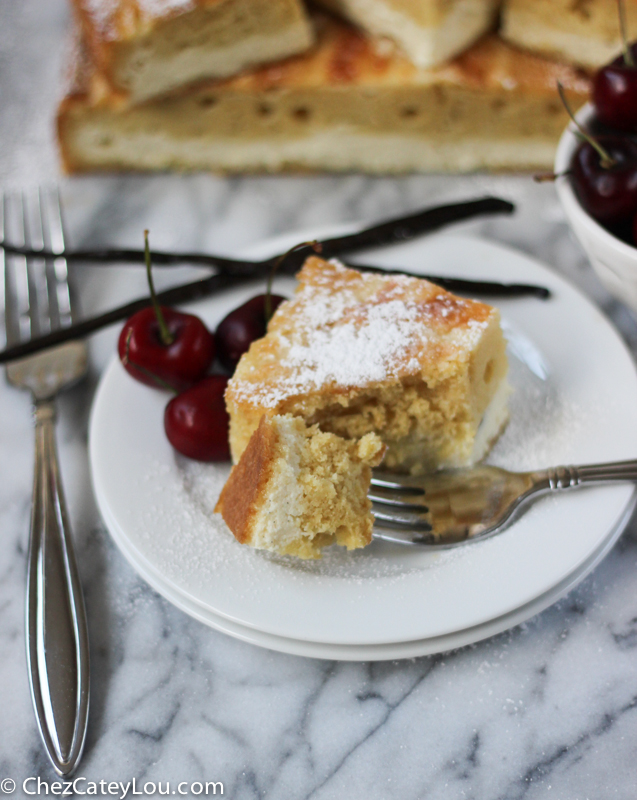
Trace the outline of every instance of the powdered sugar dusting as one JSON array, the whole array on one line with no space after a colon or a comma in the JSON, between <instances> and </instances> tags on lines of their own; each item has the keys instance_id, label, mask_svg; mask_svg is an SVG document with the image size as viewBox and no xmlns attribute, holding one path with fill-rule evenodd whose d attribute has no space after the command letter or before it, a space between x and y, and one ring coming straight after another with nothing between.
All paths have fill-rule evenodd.
<instances>
[{"instance_id":1,"label":"powdered sugar dusting","mask_svg":"<svg viewBox=\"0 0 637 800\"><path fill-rule=\"evenodd\" d=\"M112 38L116 32L114 18L120 4L119 0L84 0L83 7L90 16L97 33L104 38Z\"/></svg>"},{"instance_id":2,"label":"powdered sugar dusting","mask_svg":"<svg viewBox=\"0 0 637 800\"><path fill-rule=\"evenodd\" d=\"M141 12L148 17L159 17L179 11L188 10L194 8L195 4L194 0L137 0Z\"/></svg>"},{"instance_id":3,"label":"powdered sugar dusting","mask_svg":"<svg viewBox=\"0 0 637 800\"><path fill-rule=\"evenodd\" d=\"M514 390L509 401L510 419L503 435L496 443L488 457L488 462L514 471L533 470L577 461L577 453L572 450L573 444L581 441L581 430L593 429L597 410L587 412L568 401L558 391L549 374L543 379L531 370L509 350L509 378ZM508 335L516 335L515 331L509 327Z\"/></svg>"},{"instance_id":4,"label":"powdered sugar dusting","mask_svg":"<svg viewBox=\"0 0 637 800\"><path fill-rule=\"evenodd\" d=\"M376 543L365 549L351 552L336 546L325 549L321 561L305 561L260 550L238 543L219 514L213 512L230 470L224 465L209 465L177 457L178 482L165 477L175 472L173 467L159 462L141 479L144 495L149 498L145 539L145 547L163 576L178 583L188 582L190 589L194 591L209 582L213 582L219 573L230 573L243 576L235 589L244 597L250 596L256 603L264 585L263 580L254 580L258 576L269 575L265 585L277 586L277 574L282 571L291 576L309 574L317 577L345 579L360 583L381 579L397 581L414 572L426 569L452 557L450 553L412 553L411 563L405 563L403 548ZM157 540L154 534L158 512L162 514L164 524L168 521L171 535Z\"/></svg>"},{"instance_id":5,"label":"powdered sugar dusting","mask_svg":"<svg viewBox=\"0 0 637 800\"><path fill-rule=\"evenodd\" d=\"M415 573L426 571L428 581L436 582L459 562L470 560L483 548L498 547L498 538L455 550L435 552L376 542L366 549L350 552L336 546L325 549L321 560L307 562L254 549L238 543L214 508L229 471L229 466L201 464L177 457L174 463L156 462L145 475L138 476L139 491L145 498L143 549L160 574L188 590L188 594L203 598L221 575L238 576L229 590L234 597L256 604L263 602L266 595L275 595L282 579L302 584L308 580L330 587L333 580L350 582L353 588L352 602L356 602L356 587L370 586L382 591L388 585L399 585ZM511 381L515 389L512 401L512 419L492 454L492 461L514 469L534 468L570 461L574 455L572 444L580 439L579 427L590 425L590 419L561 395L551 375L543 379L535 375L526 364L511 356ZM161 528L171 532L158 538L155 534L158 516L162 518ZM444 564L447 571L439 569Z\"/></svg>"},{"instance_id":6,"label":"powdered sugar dusting","mask_svg":"<svg viewBox=\"0 0 637 800\"><path fill-rule=\"evenodd\" d=\"M360 324L349 323L332 327L317 326L307 343L292 344L288 353L288 363L296 367L294 382L302 387L311 386L318 388L328 382L334 382L340 385L349 385L382 381L396 373L396 364L398 359L402 360L415 337L418 320L418 308L396 299L383 305L369 308ZM428 340L424 332L418 337L423 344Z\"/></svg>"},{"instance_id":7,"label":"powdered sugar dusting","mask_svg":"<svg viewBox=\"0 0 637 800\"><path fill-rule=\"evenodd\" d=\"M225 465L208 465L177 458L178 481L161 479L166 472L173 473L174 467L159 463L144 479L144 493L156 493L155 502L149 502L147 547L153 551L153 560L164 575L178 582L214 581L219 572L241 575L242 579L237 591L257 602L264 585L277 586L277 575L282 572L289 576L347 580L356 585L378 582L379 587L402 580L416 572L427 570L428 580L437 581L437 566L472 557L472 553L480 548L497 546L497 538L464 548L440 552L426 551L378 542L365 549L350 552L336 546L325 549L321 561L306 561L257 550L238 543L214 508L229 471ZM530 469L566 462L573 458L572 443L580 439L579 428L590 424L590 420L561 396L550 375L546 380L539 378L522 362L510 354L511 376L514 392L511 403L512 419L491 455L490 461L514 469ZM154 523L159 508L169 519L172 535L156 542L153 535ZM265 581L256 578L267 573L270 577Z\"/></svg>"},{"instance_id":8,"label":"powdered sugar dusting","mask_svg":"<svg viewBox=\"0 0 637 800\"><path fill-rule=\"evenodd\" d=\"M462 362L475 346L491 318L486 306L456 297L422 280L399 275L391 277L358 273L333 262L321 262L323 271L312 270L293 299L280 307L270 326L268 337L276 370L265 377L255 365L240 367L230 384L232 396L239 402L251 401L264 407L275 408L284 398L330 387L341 388L362 387L399 379L404 376L421 374L428 360L450 357Z\"/></svg>"}]
</instances>

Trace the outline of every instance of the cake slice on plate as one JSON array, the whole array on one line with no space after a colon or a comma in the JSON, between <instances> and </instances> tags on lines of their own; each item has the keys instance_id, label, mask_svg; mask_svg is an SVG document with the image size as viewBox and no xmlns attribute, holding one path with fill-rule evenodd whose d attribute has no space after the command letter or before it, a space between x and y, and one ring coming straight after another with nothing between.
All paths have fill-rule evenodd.
<instances>
[{"instance_id":1,"label":"cake slice on plate","mask_svg":"<svg viewBox=\"0 0 637 800\"><path fill-rule=\"evenodd\" d=\"M305 558L319 558L322 548L334 543L353 549L363 547L370 543L373 524L371 502L367 499L372 467L378 465L385 449L379 437L370 433L355 441L348 441L331 433L321 432L317 426L307 427L299 417L264 415L222 491L216 509L220 513L239 542L258 548Z\"/></svg>"},{"instance_id":2,"label":"cake slice on plate","mask_svg":"<svg viewBox=\"0 0 637 800\"><path fill-rule=\"evenodd\" d=\"M225 78L255 65L285 58L307 49L313 41L312 29L301 0L72 0L92 61L113 92L123 93L134 103L204 78Z\"/></svg>"},{"instance_id":3,"label":"cake slice on plate","mask_svg":"<svg viewBox=\"0 0 637 800\"><path fill-rule=\"evenodd\" d=\"M356 439L375 432L388 448L384 461L386 469L419 473L436 468L465 466L481 459L507 419L508 394L506 345L497 309L478 301L460 298L423 279L399 275L364 273L311 256L298 275L299 285L294 298L280 305L270 322L266 336L255 342L241 359L227 389L226 402L230 418L230 442L233 461L238 462L263 416L289 414L347 439Z\"/></svg>"},{"instance_id":4,"label":"cake slice on plate","mask_svg":"<svg viewBox=\"0 0 637 800\"><path fill-rule=\"evenodd\" d=\"M457 55L494 27L501 0L318 0L321 4L341 14L372 34L387 37L393 40L417 67L426 68L436 66Z\"/></svg>"}]
</instances>

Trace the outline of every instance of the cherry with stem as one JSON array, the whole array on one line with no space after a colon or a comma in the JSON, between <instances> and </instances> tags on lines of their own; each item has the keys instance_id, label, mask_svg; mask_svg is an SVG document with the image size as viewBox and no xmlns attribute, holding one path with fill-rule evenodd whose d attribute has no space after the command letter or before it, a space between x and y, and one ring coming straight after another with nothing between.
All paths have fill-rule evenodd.
<instances>
[{"instance_id":1,"label":"cherry with stem","mask_svg":"<svg viewBox=\"0 0 637 800\"><path fill-rule=\"evenodd\" d=\"M570 182L583 208L598 222L611 230L621 228L633 217L637 208L637 143L628 137L613 135L594 137L587 133L576 119L568 105L562 86L558 82L558 90L563 103L583 140L576 149L572 158L569 171Z\"/></svg>"},{"instance_id":2,"label":"cherry with stem","mask_svg":"<svg viewBox=\"0 0 637 800\"><path fill-rule=\"evenodd\" d=\"M609 128L625 132L637 132L637 45L628 42L625 0L618 0L618 11L622 43L622 54L610 63L600 68L594 77L592 99L599 121Z\"/></svg>"},{"instance_id":3,"label":"cherry with stem","mask_svg":"<svg viewBox=\"0 0 637 800\"><path fill-rule=\"evenodd\" d=\"M266 293L255 296L229 313L219 324L216 332L217 354L220 362L227 371L233 372L243 354L247 352L252 342L264 336L270 319L278 307L286 298L272 293L273 279L278 269L292 253L309 246L318 253L321 247L318 242L304 242L295 246L275 260L269 273L266 288Z\"/></svg>"},{"instance_id":4,"label":"cherry with stem","mask_svg":"<svg viewBox=\"0 0 637 800\"><path fill-rule=\"evenodd\" d=\"M572 122L576 127L581 138L587 142L591 147L595 149L599 156L600 164L605 170L615 166L615 162L606 149L592 136L583 128L574 115L566 98L565 92L562 84L559 80L557 83L558 92L563 105Z\"/></svg>"},{"instance_id":5,"label":"cherry with stem","mask_svg":"<svg viewBox=\"0 0 637 800\"><path fill-rule=\"evenodd\" d=\"M206 374L213 360L215 352L214 337L198 317L159 304L153 281L151 258L148 239L148 231L144 231L146 269L152 305L139 311L129 318L121 331L118 343L119 356L126 370L137 380L148 385L160 388L169 387L179 392L194 384Z\"/></svg>"},{"instance_id":6,"label":"cherry with stem","mask_svg":"<svg viewBox=\"0 0 637 800\"><path fill-rule=\"evenodd\" d=\"M291 248L276 259L268 276L266 287L266 302L265 306L266 322L266 327L274 312L270 299L272 295L272 287L275 275L281 266L294 252L309 247L317 254L322 253L322 244L316 240L299 243Z\"/></svg>"}]
</instances>

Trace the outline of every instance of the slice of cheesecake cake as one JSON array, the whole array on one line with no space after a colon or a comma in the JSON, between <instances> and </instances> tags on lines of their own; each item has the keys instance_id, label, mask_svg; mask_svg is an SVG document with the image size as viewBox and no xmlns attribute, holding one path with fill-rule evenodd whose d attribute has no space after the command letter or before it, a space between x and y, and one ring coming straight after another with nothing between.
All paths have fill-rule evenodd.
<instances>
[{"instance_id":1,"label":"slice of cheesecake cake","mask_svg":"<svg viewBox=\"0 0 637 800\"><path fill-rule=\"evenodd\" d=\"M233 460L238 462L263 415L292 414L321 429L353 440L372 432L378 434L388 449L383 463L387 469L418 473L437 468L463 466L481 459L507 419L507 359L498 310L486 304L456 296L425 280L401 275L364 273L310 256L298 276L299 286L293 298L279 306L270 322L266 336L255 342L241 359L227 389L226 402L230 418L230 441Z\"/></svg>"},{"instance_id":2,"label":"slice of cheesecake cake","mask_svg":"<svg viewBox=\"0 0 637 800\"><path fill-rule=\"evenodd\" d=\"M387 37L395 42L409 59L420 69L436 66L460 53L495 26L501 0L319 0L320 4L341 14L373 35Z\"/></svg>"},{"instance_id":3,"label":"slice of cheesecake cake","mask_svg":"<svg viewBox=\"0 0 637 800\"><path fill-rule=\"evenodd\" d=\"M215 510L220 513L239 542L258 548L303 558L319 558L323 547L335 543L351 549L363 547L370 543L373 524L371 502L367 499L372 467L379 464L385 448L377 435L368 433L359 440L348 441L331 433L322 432L316 425L309 427L299 417L263 415L221 493Z\"/></svg>"},{"instance_id":4,"label":"slice of cheesecake cake","mask_svg":"<svg viewBox=\"0 0 637 800\"><path fill-rule=\"evenodd\" d=\"M448 64L434 69L420 70L399 53L380 55L375 42L358 30L325 16L318 16L316 46L304 54L224 81L207 83L136 105L105 87L90 58L81 58L81 47L75 59L71 86L58 111L58 135L64 167L70 172L97 170L208 170L228 172L299 170L364 171L374 173L399 173L413 171L456 171L551 168L557 143L569 119L555 90L557 79L565 86L572 109L578 108L588 98L589 80L572 68L518 50L490 35Z\"/></svg>"},{"instance_id":5,"label":"slice of cheesecake cake","mask_svg":"<svg viewBox=\"0 0 637 800\"><path fill-rule=\"evenodd\" d=\"M124 93L133 104L203 78L225 78L255 65L282 59L307 49L313 41L311 25L301 0L73 0L73 6L94 65L113 92Z\"/></svg>"}]
</instances>

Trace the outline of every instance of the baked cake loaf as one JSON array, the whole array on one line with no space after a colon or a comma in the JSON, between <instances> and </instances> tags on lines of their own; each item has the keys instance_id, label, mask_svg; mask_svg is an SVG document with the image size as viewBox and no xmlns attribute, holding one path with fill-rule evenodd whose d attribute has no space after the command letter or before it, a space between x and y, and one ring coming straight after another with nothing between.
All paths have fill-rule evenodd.
<instances>
[{"instance_id":1,"label":"baked cake loaf","mask_svg":"<svg viewBox=\"0 0 637 800\"><path fill-rule=\"evenodd\" d=\"M425 68L436 66L457 55L494 27L501 0L336 0L320 0L321 4L339 13L372 34L387 37L395 42L409 59L418 67Z\"/></svg>"},{"instance_id":2,"label":"baked cake loaf","mask_svg":"<svg viewBox=\"0 0 637 800\"><path fill-rule=\"evenodd\" d=\"M127 93L132 101L136 102L203 78L224 78L255 65L284 58L307 49L313 41L312 29L301 0L73 0L84 38L96 67L114 90Z\"/></svg>"},{"instance_id":3,"label":"baked cake loaf","mask_svg":"<svg viewBox=\"0 0 637 800\"><path fill-rule=\"evenodd\" d=\"M502 35L513 44L588 68L596 68L611 60L622 51L617 0L505 0L502 15ZM624 0L628 25L629 39L637 38L637 0Z\"/></svg>"},{"instance_id":4,"label":"baked cake loaf","mask_svg":"<svg viewBox=\"0 0 637 800\"><path fill-rule=\"evenodd\" d=\"M266 336L255 342L241 359L225 393L230 420L230 444L234 463L240 459L263 415L291 414L345 438L356 439L375 431L388 447L383 466L388 469L417 473L441 467L465 466L481 459L507 419L508 396L506 347L497 310L481 302L460 298L425 280L401 275L392 276L361 272L310 256L298 276L299 284L295 297L280 305L270 322Z\"/></svg>"},{"instance_id":5,"label":"baked cake loaf","mask_svg":"<svg viewBox=\"0 0 637 800\"><path fill-rule=\"evenodd\" d=\"M569 120L557 96L556 81L561 79L574 109L588 99L589 79L574 69L515 49L495 37L488 37L445 67L421 71L401 55L382 56L365 35L330 18L319 19L319 44L305 55L216 84L211 83L174 95L133 106L103 86L89 60L77 57L74 86L60 106L58 121L59 142L67 172L98 170L210 170L230 173L298 169L392 173L415 171L455 171L550 168L559 136Z\"/></svg>"},{"instance_id":6,"label":"baked cake loaf","mask_svg":"<svg viewBox=\"0 0 637 800\"><path fill-rule=\"evenodd\" d=\"M353 549L370 544L373 524L370 502L367 497L373 467L380 463L385 449L379 437L371 433L356 441L347 441L336 435L320 431L318 426L307 427L300 418L289 416L263 416L221 493L216 509L220 513L239 542L259 548L304 558L319 558L322 548L334 543Z\"/></svg>"}]
</instances>

